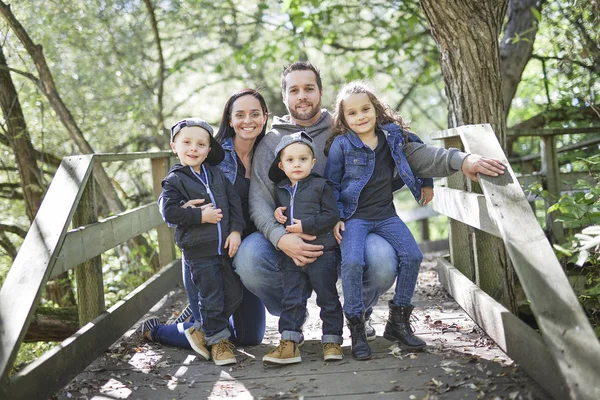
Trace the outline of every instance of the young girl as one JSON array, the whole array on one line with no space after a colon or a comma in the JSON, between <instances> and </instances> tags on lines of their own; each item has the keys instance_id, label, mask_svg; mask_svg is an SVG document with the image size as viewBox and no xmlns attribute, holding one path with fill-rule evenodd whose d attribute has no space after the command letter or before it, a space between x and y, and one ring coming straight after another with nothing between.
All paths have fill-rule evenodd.
<instances>
[{"instance_id":1,"label":"young girl","mask_svg":"<svg viewBox=\"0 0 600 400\"><path fill-rule=\"evenodd\" d=\"M376 233L388 241L394 248L400 262L398 270L394 297L389 303L390 313L385 329L384 337L412 350L422 350L426 344L412 333L409 322L409 318L413 309L411 301L423 255L410 231L397 215L393 202L393 192L406 184L417 201L427 204L433 197L432 179L421 180L414 175L403 152L404 143L408 141L421 141L416 135L410 133L400 117L395 115L391 109L375 96L372 90L362 82L352 82L343 87L337 97L334 118L333 133L327 143L328 159L324 176L332 181L341 219L334 228L334 235L340 244L342 257L341 272L344 301L343 308L352 337L352 355L359 360L371 358L371 351L365 337L363 293L363 273L365 266L364 245L367 234Z\"/></svg>"}]
</instances>

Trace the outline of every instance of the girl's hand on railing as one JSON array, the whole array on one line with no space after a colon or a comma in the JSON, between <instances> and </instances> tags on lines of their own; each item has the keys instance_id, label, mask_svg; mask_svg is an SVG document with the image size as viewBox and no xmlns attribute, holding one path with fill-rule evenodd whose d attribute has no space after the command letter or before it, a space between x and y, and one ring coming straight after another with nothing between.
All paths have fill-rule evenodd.
<instances>
[{"instance_id":1,"label":"girl's hand on railing","mask_svg":"<svg viewBox=\"0 0 600 400\"><path fill-rule=\"evenodd\" d=\"M478 181L476 173L479 173L490 176L496 176L504 174L505 167L499 160L482 156L475 154L469 154L463 161L462 168L462 172L470 179L476 182Z\"/></svg>"}]
</instances>

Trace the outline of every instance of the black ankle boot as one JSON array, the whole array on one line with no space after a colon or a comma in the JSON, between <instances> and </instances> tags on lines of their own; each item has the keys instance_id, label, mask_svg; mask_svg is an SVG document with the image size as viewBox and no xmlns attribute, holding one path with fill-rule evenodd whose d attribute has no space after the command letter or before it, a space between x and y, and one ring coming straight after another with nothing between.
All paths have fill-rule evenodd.
<instances>
[{"instance_id":1,"label":"black ankle boot","mask_svg":"<svg viewBox=\"0 0 600 400\"><path fill-rule=\"evenodd\" d=\"M422 340L413 334L412 329L409 322L410 316L414 308L412 305L406 306L397 306L392 303L392 301L389 301L389 317L387 321L383 337L390 341L397 341L401 347L415 351L421 351L426 347L426 343Z\"/></svg>"},{"instance_id":2,"label":"black ankle boot","mask_svg":"<svg viewBox=\"0 0 600 400\"><path fill-rule=\"evenodd\" d=\"M365 330L365 323L364 316L358 317L350 317L346 316L347 321L347 325L351 333L352 348L352 354L355 359L360 360L366 360L371 358L371 350L367 342Z\"/></svg>"}]
</instances>

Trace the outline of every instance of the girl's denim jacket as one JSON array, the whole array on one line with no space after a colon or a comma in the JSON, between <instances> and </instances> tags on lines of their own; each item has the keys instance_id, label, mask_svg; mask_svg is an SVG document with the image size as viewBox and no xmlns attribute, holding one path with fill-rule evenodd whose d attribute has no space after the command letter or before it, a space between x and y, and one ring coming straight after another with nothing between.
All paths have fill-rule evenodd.
<instances>
[{"instance_id":1,"label":"girl's denim jacket","mask_svg":"<svg viewBox=\"0 0 600 400\"><path fill-rule=\"evenodd\" d=\"M371 177L375 166L375 152L361 141L357 134L349 130L346 134L336 137L330 148L324 176L333 183L340 216L344 220L350 219L357 209L360 193ZM396 166L392 180L392 191L396 191L406 184L416 200L420 200L422 186L433 186L433 179L420 179L415 176L407 161L404 151L405 138L410 142L416 142L423 143L421 139L413 133L404 131L396 124L391 123L379 126L383 131Z\"/></svg>"},{"instance_id":2,"label":"girl's denim jacket","mask_svg":"<svg viewBox=\"0 0 600 400\"><path fill-rule=\"evenodd\" d=\"M238 164L237 156L236 155L232 138L227 138L221 145L224 151L225 155L224 160L216 166L222 171L223 171L229 181L233 185L236 179Z\"/></svg>"}]
</instances>

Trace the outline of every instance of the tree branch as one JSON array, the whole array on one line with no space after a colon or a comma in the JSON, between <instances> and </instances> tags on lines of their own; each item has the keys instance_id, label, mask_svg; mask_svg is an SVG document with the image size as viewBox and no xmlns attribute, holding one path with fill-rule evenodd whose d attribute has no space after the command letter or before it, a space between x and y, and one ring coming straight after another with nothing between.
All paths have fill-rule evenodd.
<instances>
[{"instance_id":1,"label":"tree branch","mask_svg":"<svg viewBox=\"0 0 600 400\"><path fill-rule=\"evenodd\" d=\"M0 232L4 233L5 232L9 232L17 235L23 238L25 238L27 231L18 226L5 224L0 223Z\"/></svg>"}]
</instances>

